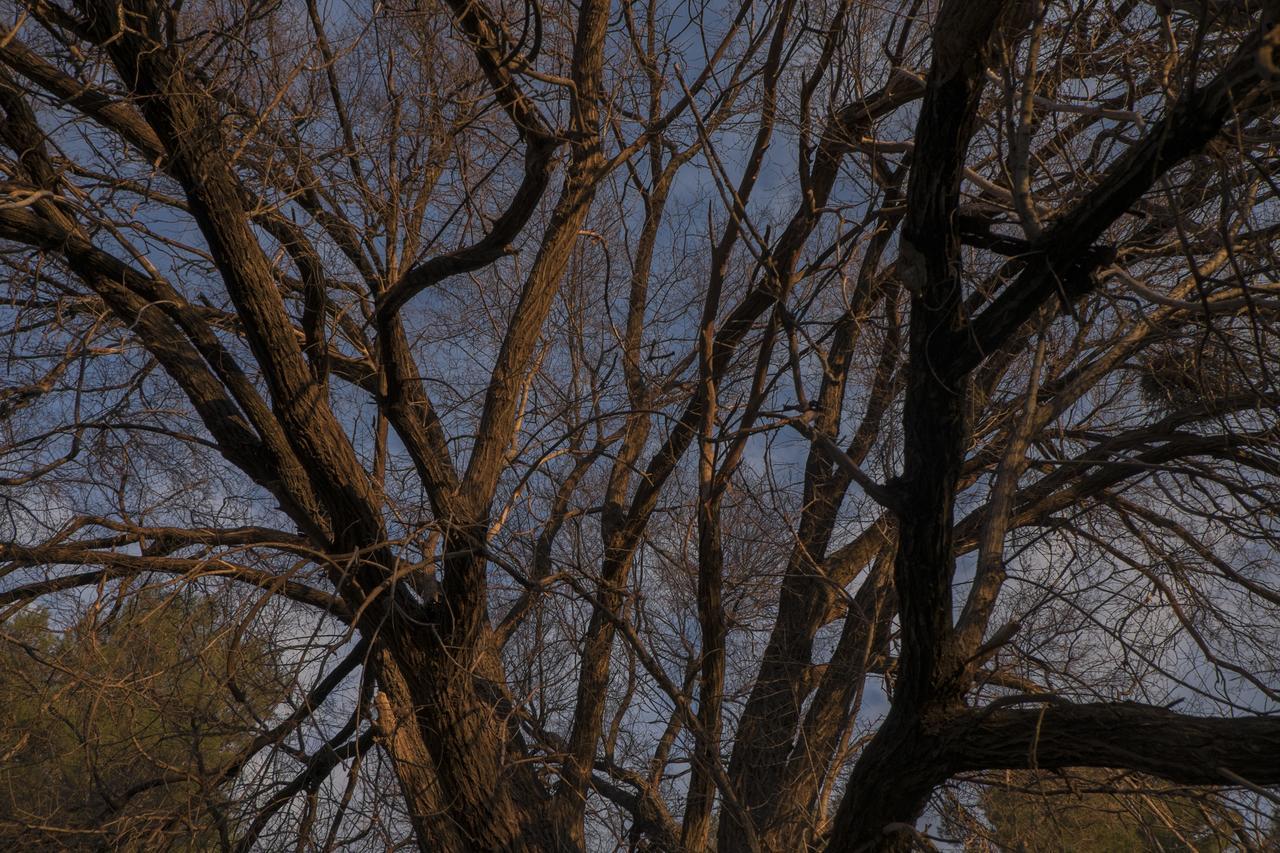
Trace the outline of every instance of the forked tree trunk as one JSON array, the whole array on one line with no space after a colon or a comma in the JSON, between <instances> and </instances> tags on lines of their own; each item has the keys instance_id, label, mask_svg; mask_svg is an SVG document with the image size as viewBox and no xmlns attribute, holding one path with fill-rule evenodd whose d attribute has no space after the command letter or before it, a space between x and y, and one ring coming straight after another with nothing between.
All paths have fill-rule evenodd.
<instances>
[{"instance_id":1,"label":"forked tree trunk","mask_svg":"<svg viewBox=\"0 0 1280 853\"><path fill-rule=\"evenodd\" d=\"M398 654L382 652L379 662L379 725L384 731L383 746L389 753L422 850L437 853L469 853L473 851L537 851L574 849L557 837L544 794L527 766L513 762L510 728L492 697L483 696L477 686L479 666L473 670L437 661L444 656L422 654L407 644L413 637L399 637Z\"/></svg>"},{"instance_id":2,"label":"forked tree trunk","mask_svg":"<svg viewBox=\"0 0 1280 853\"><path fill-rule=\"evenodd\" d=\"M451 851L465 849L465 842L447 816L443 796L432 758L423 737L423 730L417 723L408 685L395 661L386 652L379 654L378 679L380 691L376 700L377 723L381 731L380 745L387 753L396 772L400 788L414 828L418 849L424 853L437 850Z\"/></svg>"}]
</instances>

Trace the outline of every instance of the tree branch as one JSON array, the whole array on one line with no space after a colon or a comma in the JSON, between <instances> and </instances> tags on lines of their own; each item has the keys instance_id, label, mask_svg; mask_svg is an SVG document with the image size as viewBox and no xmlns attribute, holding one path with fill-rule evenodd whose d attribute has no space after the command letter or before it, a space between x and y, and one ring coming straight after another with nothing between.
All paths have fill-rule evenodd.
<instances>
[{"instance_id":1,"label":"tree branch","mask_svg":"<svg viewBox=\"0 0 1280 853\"><path fill-rule=\"evenodd\" d=\"M1256 785L1280 785L1280 715L1239 718L1191 716L1140 703L1075 704L1057 700L1037 709L972 710L957 718L945 734L951 772L993 769L1053 769L1069 767L1121 767L1191 785L1235 785L1240 777Z\"/></svg>"}]
</instances>

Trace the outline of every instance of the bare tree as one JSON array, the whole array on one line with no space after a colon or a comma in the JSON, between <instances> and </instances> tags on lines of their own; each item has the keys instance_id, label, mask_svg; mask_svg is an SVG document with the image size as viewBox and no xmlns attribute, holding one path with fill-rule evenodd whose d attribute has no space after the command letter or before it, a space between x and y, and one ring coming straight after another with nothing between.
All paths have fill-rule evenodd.
<instances>
[{"instance_id":1,"label":"bare tree","mask_svg":"<svg viewBox=\"0 0 1280 853\"><path fill-rule=\"evenodd\" d=\"M6 268L1 620L62 595L126 598L147 583L192 583L212 575L243 589L247 620L273 599L277 637L299 680L240 752L199 773L241 796L220 843L237 850L412 845L425 850L863 850L920 846L932 798L988 771L1113 768L1265 800L1280 783L1278 489L1277 98L1280 94L1280 10L1254 0L957 0L699 3L320 3L7 0L0 37L0 255Z\"/></svg>"}]
</instances>

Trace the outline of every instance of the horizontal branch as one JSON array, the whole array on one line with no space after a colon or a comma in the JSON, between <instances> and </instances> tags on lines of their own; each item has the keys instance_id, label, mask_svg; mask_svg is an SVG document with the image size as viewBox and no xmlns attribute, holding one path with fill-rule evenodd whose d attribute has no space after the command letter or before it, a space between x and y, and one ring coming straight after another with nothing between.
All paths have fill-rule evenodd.
<instances>
[{"instance_id":1,"label":"horizontal branch","mask_svg":"<svg viewBox=\"0 0 1280 853\"><path fill-rule=\"evenodd\" d=\"M1056 701L1041 708L966 711L947 737L953 772L984 770L1083 767L1125 768L1190 785L1236 785L1242 778L1255 785L1280 785L1280 716L1261 716L1242 718L1193 716L1139 703L1076 704Z\"/></svg>"},{"instance_id":2,"label":"horizontal branch","mask_svg":"<svg viewBox=\"0 0 1280 853\"><path fill-rule=\"evenodd\" d=\"M0 561L19 566L61 565L100 566L98 570L56 577L15 587L0 593L0 607L79 587L95 586L101 582L151 573L188 577L222 577L251 585L272 593L319 609L344 622L351 619L350 610L339 598L312 587L269 572L229 563L222 560L142 556L81 549L73 546L55 546L34 548L0 543Z\"/></svg>"}]
</instances>

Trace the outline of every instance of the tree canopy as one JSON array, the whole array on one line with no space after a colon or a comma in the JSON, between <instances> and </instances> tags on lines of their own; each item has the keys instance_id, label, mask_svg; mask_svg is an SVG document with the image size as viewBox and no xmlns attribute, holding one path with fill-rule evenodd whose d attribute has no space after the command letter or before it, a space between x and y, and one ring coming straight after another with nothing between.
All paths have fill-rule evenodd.
<instances>
[{"instance_id":1,"label":"tree canopy","mask_svg":"<svg viewBox=\"0 0 1280 853\"><path fill-rule=\"evenodd\" d=\"M0 324L6 372L0 404L0 628L7 661L21 662L40 611L68 601L124 602L155 586L232 588L242 621L262 625L281 691L257 697L235 678L198 676L200 618L140 635L144 620L60 677L73 704L126 657L173 673L149 684L197 701L215 739L187 752L224 779L199 809L236 807L208 838L218 849L845 851L920 847L959 789L1002 771L1116 770L1222 798L1242 817L1233 844L1259 846L1280 786L1280 321L1280 10L1274 0L577 0L386 0L373 4L291 0L0 0ZM101 719L146 744L140 706L123 703ZM39 725L17 706L16 738Z\"/></svg>"}]
</instances>

